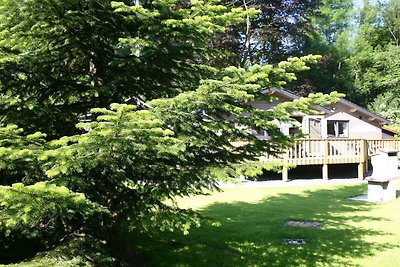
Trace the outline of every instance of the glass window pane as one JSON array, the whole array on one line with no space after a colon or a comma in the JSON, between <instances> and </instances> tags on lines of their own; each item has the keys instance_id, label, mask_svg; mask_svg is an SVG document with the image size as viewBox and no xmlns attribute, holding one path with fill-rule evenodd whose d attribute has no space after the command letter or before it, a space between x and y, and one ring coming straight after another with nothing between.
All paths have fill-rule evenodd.
<instances>
[{"instance_id":1,"label":"glass window pane","mask_svg":"<svg viewBox=\"0 0 400 267\"><path fill-rule=\"evenodd\" d=\"M335 122L333 121L327 121L327 133L328 137L333 137L337 136L335 134Z\"/></svg>"},{"instance_id":2,"label":"glass window pane","mask_svg":"<svg viewBox=\"0 0 400 267\"><path fill-rule=\"evenodd\" d=\"M339 137L344 138L348 138L349 136L349 121L342 121L328 120L327 123L327 133L328 137L332 137L337 138Z\"/></svg>"},{"instance_id":3,"label":"glass window pane","mask_svg":"<svg viewBox=\"0 0 400 267\"><path fill-rule=\"evenodd\" d=\"M339 123L339 137L349 137L349 126L348 128L349 122L347 121L342 121L337 123Z\"/></svg>"}]
</instances>

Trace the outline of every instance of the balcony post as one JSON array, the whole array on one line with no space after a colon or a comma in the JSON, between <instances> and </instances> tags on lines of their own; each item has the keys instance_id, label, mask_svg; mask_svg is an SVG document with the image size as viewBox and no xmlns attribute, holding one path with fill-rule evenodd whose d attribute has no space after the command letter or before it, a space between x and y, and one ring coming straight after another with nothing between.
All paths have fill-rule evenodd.
<instances>
[{"instance_id":1,"label":"balcony post","mask_svg":"<svg viewBox=\"0 0 400 267\"><path fill-rule=\"evenodd\" d=\"M323 152L323 159L322 176L323 180L328 180L329 178L328 168L329 160L329 146L328 139L324 139Z\"/></svg>"},{"instance_id":2,"label":"balcony post","mask_svg":"<svg viewBox=\"0 0 400 267\"><path fill-rule=\"evenodd\" d=\"M284 164L282 171L282 181L287 182L289 181L288 169L287 167L289 156L289 148L286 148L286 150L284 154L284 160L283 164Z\"/></svg>"},{"instance_id":3,"label":"balcony post","mask_svg":"<svg viewBox=\"0 0 400 267\"><path fill-rule=\"evenodd\" d=\"M360 161L358 165L358 178L359 180L363 180L364 179L364 175L367 168L368 162L368 147L367 149L368 144L367 140L363 139L361 139L359 140L360 144Z\"/></svg>"}]
</instances>

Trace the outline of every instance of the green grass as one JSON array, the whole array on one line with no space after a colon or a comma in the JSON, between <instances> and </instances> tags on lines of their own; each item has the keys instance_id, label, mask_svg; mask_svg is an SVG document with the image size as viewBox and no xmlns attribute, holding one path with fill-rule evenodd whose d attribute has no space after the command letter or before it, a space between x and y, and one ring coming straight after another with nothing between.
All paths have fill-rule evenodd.
<instances>
[{"instance_id":1,"label":"green grass","mask_svg":"<svg viewBox=\"0 0 400 267\"><path fill-rule=\"evenodd\" d=\"M185 236L179 233L165 233L140 240L145 266L364 266L400 266L400 198L392 202L378 204L349 200L348 197L366 194L367 185L363 185L251 188L230 188L210 196L202 196L179 200L182 207L191 207L201 212L202 215L219 222L221 226L203 225L199 228L192 229L189 235ZM284 222L290 219L323 222L324 227L316 229L284 226ZM301 238L306 239L307 245L285 245L282 240L286 238Z\"/></svg>"}]
</instances>

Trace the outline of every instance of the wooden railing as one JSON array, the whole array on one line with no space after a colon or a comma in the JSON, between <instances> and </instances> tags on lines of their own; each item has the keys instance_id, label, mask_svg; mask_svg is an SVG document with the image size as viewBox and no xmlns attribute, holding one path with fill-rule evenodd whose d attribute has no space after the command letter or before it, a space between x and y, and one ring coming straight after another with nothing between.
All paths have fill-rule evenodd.
<instances>
[{"instance_id":1,"label":"wooden railing","mask_svg":"<svg viewBox=\"0 0 400 267\"><path fill-rule=\"evenodd\" d=\"M316 164L321 163L335 159L343 159L345 158L350 160L355 161L360 158L362 154L362 150L363 140L353 139L300 139L295 142L294 146L288 149L288 157L293 163L298 162L305 164Z\"/></svg>"},{"instance_id":2,"label":"wooden railing","mask_svg":"<svg viewBox=\"0 0 400 267\"><path fill-rule=\"evenodd\" d=\"M367 140L368 144L368 155L370 156L378 153L380 149L385 148L395 149L400 151L400 140L390 140L374 139L370 139L372 140Z\"/></svg>"},{"instance_id":3,"label":"wooden railing","mask_svg":"<svg viewBox=\"0 0 400 267\"><path fill-rule=\"evenodd\" d=\"M372 155L378 153L380 149L387 148L400 150L400 140L376 140L354 139L297 139L292 147L289 148L284 152L277 156L271 156L267 155L260 159L265 161L274 160L284 160L291 164L304 165L330 163L354 163L366 161Z\"/></svg>"},{"instance_id":4,"label":"wooden railing","mask_svg":"<svg viewBox=\"0 0 400 267\"><path fill-rule=\"evenodd\" d=\"M300 165L323 165L323 178L328 180L328 164L341 164L358 163L358 176L361 180L368 168L368 161L372 155L377 154L380 149L395 149L400 151L400 140L377 140L355 139L297 139L292 147L288 148L287 150L276 156L266 155L260 158L261 161L278 161L285 164ZM285 167L282 176L283 176L283 180L287 180L288 175Z\"/></svg>"},{"instance_id":5,"label":"wooden railing","mask_svg":"<svg viewBox=\"0 0 400 267\"><path fill-rule=\"evenodd\" d=\"M356 163L364 160L366 153L366 144L365 140L357 139L297 139L292 147L288 148L285 152L275 157L267 155L260 159L264 161L279 160L289 164L300 165L328 164L337 163Z\"/></svg>"}]
</instances>

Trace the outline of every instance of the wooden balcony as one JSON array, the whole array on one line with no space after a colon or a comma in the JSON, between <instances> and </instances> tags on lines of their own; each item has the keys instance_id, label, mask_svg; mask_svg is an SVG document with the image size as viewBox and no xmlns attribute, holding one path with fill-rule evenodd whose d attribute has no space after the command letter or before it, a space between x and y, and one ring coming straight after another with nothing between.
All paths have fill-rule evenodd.
<instances>
[{"instance_id":1,"label":"wooden balcony","mask_svg":"<svg viewBox=\"0 0 400 267\"><path fill-rule=\"evenodd\" d=\"M385 148L395 149L400 151L400 140L388 140L378 139L374 140L360 139L299 139L295 141L294 145L278 156L274 156L266 155L260 158L261 161L278 161L285 164L296 165L322 165L322 169L323 179L328 179L328 165L333 164L349 164L354 163L358 164L358 178L363 179L366 171L368 171L368 162L373 154L378 153L380 149ZM288 180L288 170L284 167L282 174L282 180Z\"/></svg>"}]
</instances>

